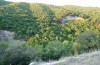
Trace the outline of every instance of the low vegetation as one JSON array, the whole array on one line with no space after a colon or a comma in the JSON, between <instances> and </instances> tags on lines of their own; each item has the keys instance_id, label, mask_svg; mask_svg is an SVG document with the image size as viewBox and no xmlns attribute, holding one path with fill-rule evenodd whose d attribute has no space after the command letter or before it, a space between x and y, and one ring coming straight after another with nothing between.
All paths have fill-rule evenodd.
<instances>
[{"instance_id":1,"label":"low vegetation","mask_svg":"<svg viewBox=\"0 0 100 65\"><path fill-rule=\"evenodd\" d=\"M23 39L27 42L23 44L12 43L6 42L0 42L0 65L28 65L30 62L35 61L42 61L57 60L62 57L66 56L70 56L80 54L82 53L91 51L96 50L100 48L100 8L83 7L75 6L58 6L43 4L38 4L36 3L32 4L28 3L24 3L20 2L21 3L6 2L2 0L1 2L0 0L0 30L5 30L12 31L15 33L14 38L17 39ZM65 16L70 16L74 17L75 16L80 17L85 20L66 20L63 25L61 21Z\"/></svg>"}]
</instances>

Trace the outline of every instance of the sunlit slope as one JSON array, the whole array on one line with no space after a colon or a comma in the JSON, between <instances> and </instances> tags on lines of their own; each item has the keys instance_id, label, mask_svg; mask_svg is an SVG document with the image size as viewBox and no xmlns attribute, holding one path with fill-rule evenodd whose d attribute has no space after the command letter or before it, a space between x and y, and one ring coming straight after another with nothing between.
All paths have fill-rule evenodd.
<instances>
[{"instance_id":1,"label":"sunlit slope","mask_svg":"<svg viewBox=\"0 0 100 65\"><path fill-rule=\"evenodd\" d=\"M83 18L88 21L96 22L97 26L99 24L100 16L100 9L98 8L94 8L88 7L88 8L77 6L57 6L44 4L36 3L32 4L28 3L13 3L13 2L9 4L8 3L3 1L3 5L4 6L0 5L0 29L3 30L9 30L15 32L17 37L15 37L19 39L22 38L26 40L27 40L31 37L37 34L39 34L40 37L44 37L42 36L45 32L46 35L44 36L48 37L48 34L46 33L50 33L50 32L51 31L54 31L52 32L51 33L54 33L52 34L58 37L60 36L61 37L66 36L64 35L62 36L62 32L60 32L58 31L61 31L63 28L61 24L60 26L62 18L66 17L67 16L78 16ZM57 30L58 32L56 32L53 30ZM60 28L62 27L62 29L58 29ZM67 26L65 25L64 25L65 27ZM58 35L59 33L61 35ZM0 3L1 5L1 1ZM48 32L46 32L47 30ZM55 35L56 33L57 35ZM61 39L63 38L59 38ZM64 41L63 39L62 41Z\"/></svg>"}]
</instances>

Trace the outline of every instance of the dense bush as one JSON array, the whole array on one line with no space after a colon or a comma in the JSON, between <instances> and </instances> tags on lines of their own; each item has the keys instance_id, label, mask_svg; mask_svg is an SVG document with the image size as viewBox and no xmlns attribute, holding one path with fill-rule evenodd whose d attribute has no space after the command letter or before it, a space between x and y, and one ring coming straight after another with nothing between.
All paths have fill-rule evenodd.
<instances>
[{"instance_id":1,"label":"dense bush","mask_svg":"<svg viewBox=\"0 0 100 65\"><path fill-rule=\"evenodd\" d=\"M0 43L0 65L4 64L2 63L4 59L5 50L8 48L8 44L6 43L2 43L4 42Z\"/></svg>"},{"instance_id":2,"label":"dense bush","mask_svg":"<svg viewBox=\"0 0 100 65\"><path fill-rule=\"evenodd\" d=\"M79 44L80 50L80 52L92 50L94 49L98 49L100 46L100 44L98 43L100 43L96 33L94 31L90 30L86 31L78 35L76 39L77 44ZM82 51L82 50L83 50L84 51Z\"/></svg>"},{"instance_id":3,"label":"dense bush","mask_svg":"<svg viewBox=\"0 0 100 65\"><path fill-rule=\"evenodd\" d=\"M56 41L51 41L47 42L45 46L43 45L45 44L39 45L40 44L35 44L33 47L37 52L38 53L36 57L37 57L37 60L40 59L43 61L54 60L56 60L64 56L69 56L74 55L74 51L72 47L73 47L73 43L63 42L62 42L58 40L54 40Z\"/></svg>"},{"instance_id":4,"label":"dense bush","mask_svg":"<svg viewBox=\"0 0 100 65\"><path fill-rule=\"evenodd\" d=\"M69 56L73 55L72 52L72 47L71 49L72 45L72 44L67 43L63 43L59 41L51 41L53 42L49 42L43 50L43 52L42 59L46 61L49 60L56 60L63 56Z\"/></svg>"},{"instance_id":5,"label":"dense bush","mask_svg":"<svg viewBox=\"0 0 100 65\"><path fill-rule=\"evenodd\" d=\"M2 46L2 47L0 47L0 65L28 65L33 60L33 61L36 61L36 60L41 59L38 56L40 55L37 55L38 54L36 50L33 49L31 46L23 45L22 44L12 44L12 43L8 43L8 44L2 44L0 43L0 46ZM6 46L8 46L7 48ZM37 58L38 57L38 58Z\"/></svg>"},{"instance_id":6,"label":"dense bush","mask_svg":"<svg viewBox=\"0 0 100 65\"><path fill-rule=\"evenodd\" d=\"M67 43L63 42L63 43L59 41L51 41L53 42L49 42L45 47L42 45L35 45L32 49L32 47L25 44L18 44L12 43L14 44L10 43L5 42L7 43L0 43L0 65L11 65L9 64L14 65L27 65L32 61L41 61L56 60L60 58L60 57L73 55L73 50L71 49L72 45L72 44Z\"/></svg>"}]
</instances>

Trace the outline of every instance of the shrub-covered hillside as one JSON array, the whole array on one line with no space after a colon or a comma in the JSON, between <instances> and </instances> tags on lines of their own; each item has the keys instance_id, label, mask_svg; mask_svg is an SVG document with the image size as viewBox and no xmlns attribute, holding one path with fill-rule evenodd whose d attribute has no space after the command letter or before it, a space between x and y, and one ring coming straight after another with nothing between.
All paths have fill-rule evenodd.
<instances>
[{"instance_id":1,"label":"shrub-covered hillside","mask_svg":"<svg viewBox=\"0 0 100 65\"><path fill-rule=\"evenodd\" d=\"M100 8L86 7L74 6L70 5L64 6L58 6L45 4L37 3L33 3L15 2L17 3L2 1L4 0L0 0L0 30L5 30L15 32L14 38L17 39L24 39L26 42L26 44L22 44L22 46L18 45L18 48L16 47L13 52L16 50L16 53L18 53L17 50L20 46L21 48L20 52L22 52L22 56L24 55L27 56L29 62L30 61L36 59L40 59L44 61L47 61L53 59L58 59L63 56L67 56L76 55L84 52L88 52L92 50L99 49L100 47ZM16 55L11 54L5 55L4 58L1 58L5 61L0 61L1 62L5 64L8 60L12 60L11 56L14 59L16 59L16 62L15 62L9 61L8 64L12 63L18 65L15 63L21 61L19 62L25 65L25 64L27 65L27 63L25 63L21 60L17 60L14 56ZM34 54L30 52L28 56L26 52L26 55L24 53L22 48L23 46L27 49L25 50L23 50L27 52L27 50L31 45L32 47L31 49L36 53L34 56L30 56L30 54ZM2 46L4 50L3 51L5 53L11 53L9 52L13 49L9 49L9 44L6 44L5 43L3 47L2 44L1 43L1 48ZM82 19L74 20L64 20L64 23L62 23L62 19L66 17L66 16L73 17L79 17L83 19L81 20ZM5 45L7 45L7 49L4 48L6 47ZM24 57L20 58L22 59L26 57ZM15 46L12 44L11 44L11 45ZM2 49L0 49L1 51L2 51ZM2 54L1 57L3 57ZM25 47L27 46L28 48ZM26 58L25 61L27 60ZM8 43L7 41L6 43ZM7 59L6 57L7 55ZM35 56L36 55L38 56ZM31 57L33 58L30 58Z\"/></svg>"},{"instance_id":2,"label":"shrub-covered hillside","mask_svg":"<svg viewBox=\"0 0 100 65\"><path fill-rule=\"evenodd\" d=\"M58 39L61 41L68 40L71 38L71 40L80 33L86 30L90 29L94 30L98 30L99 29L100 9L98 8L87 8L76 6L56 6L44 4L39 4L35 3L37 4L21 3L12 3L2 6L0 6L0 29L4 30L8 30L16 32L16 35L18 39L23 38L26 40L27 40L31 37L33 37L40 36L38 37L44 40L46 40L42 38L48 37L45 39L49 40L53 40L53 37L55 41L56 37ZM63 25L61 24L60 20L64 17L66 16L79 16L84 18L86 20L82 21L78 21L72 22L69 21ZM0 2L1 5L3 3L1 2Z\"/></svg>"}]
</instances>

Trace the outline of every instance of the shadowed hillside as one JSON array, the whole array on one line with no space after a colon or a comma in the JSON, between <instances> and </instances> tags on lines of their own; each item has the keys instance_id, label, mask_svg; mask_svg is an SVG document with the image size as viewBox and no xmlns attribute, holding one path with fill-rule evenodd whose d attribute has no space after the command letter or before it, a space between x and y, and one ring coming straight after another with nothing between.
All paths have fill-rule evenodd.
<instances>
[{"instance_id":1,"label":"shadowed hillside","mask_svg":"<svg viewBox=\"0 0 100 65\"><path fill-rule=\"evenodd\" d=\"M9 2L5 2L4 0L0 0L0 6L9 5L11 3Z\"/></svg>"}]
</instances>

